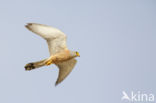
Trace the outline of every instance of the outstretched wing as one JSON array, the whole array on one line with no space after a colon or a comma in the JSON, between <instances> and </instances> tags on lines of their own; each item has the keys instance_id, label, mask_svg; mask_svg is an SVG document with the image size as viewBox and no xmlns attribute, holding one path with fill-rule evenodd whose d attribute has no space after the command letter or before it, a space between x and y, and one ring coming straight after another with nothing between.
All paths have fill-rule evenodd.
<instances>
[{"instance_id":1,"label":"outstretched wing","mask_svg":"<svg viewBox=\"0 0 156 103\"><path fill-rule=\"evenodd\" d=\"M59 69L59 74L57 80L55 84L56 85L63 81L69 74L72 70L77 62L77 60L75 59L70 59L70 60L57 64L57 65Z\"/></svg>"},{"instance_id":2,"label":"outstretched wing","mask_svg":"<svg viewBox=\"0 0 156 103\"><path fill-rule=\"evenodd\" d=\"M26 29L27 28L31 31L37 34L46 40L48 44L50 55L52 55L56 54L56 53L61 51L67 48L66 43L66 35L64 33L57 29L46 25L34 23L29 23L26 25Z\"/></svg>"}]
</instances>

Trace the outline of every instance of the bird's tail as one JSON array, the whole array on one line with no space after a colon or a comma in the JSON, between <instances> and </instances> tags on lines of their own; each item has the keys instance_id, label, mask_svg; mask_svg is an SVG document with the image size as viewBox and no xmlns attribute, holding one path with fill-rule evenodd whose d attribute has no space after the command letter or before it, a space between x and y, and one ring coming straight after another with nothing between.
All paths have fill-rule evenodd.
<instances>
[{"instance_id":1,"label":"bird's tail","mask_svg":"<svg viewBox=\"0 0 156 103\"><path fill-rule=\"evenodd\" d=\"M25 65L25 70L30 70L35 69L41 67L45 65L45 61L48 59L45 59L40 61L34 62L32 62Z\"/></svg>"}]
</instances>

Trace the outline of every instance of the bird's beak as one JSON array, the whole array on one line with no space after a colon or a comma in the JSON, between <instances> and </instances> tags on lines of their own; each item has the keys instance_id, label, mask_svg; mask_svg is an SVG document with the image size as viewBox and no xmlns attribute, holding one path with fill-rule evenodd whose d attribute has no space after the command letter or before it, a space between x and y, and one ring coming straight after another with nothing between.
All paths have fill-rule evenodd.
<instances>
[{"instance_id":1,"label":"bird's beak","mask_svg":"<svg viewBox=\"0 0 156 103\"><path fill-rule=\"evenodd\" d=\"M79 58L80 56L80 55L77 51L76 54Z\"/></svg>"}]
</instances>

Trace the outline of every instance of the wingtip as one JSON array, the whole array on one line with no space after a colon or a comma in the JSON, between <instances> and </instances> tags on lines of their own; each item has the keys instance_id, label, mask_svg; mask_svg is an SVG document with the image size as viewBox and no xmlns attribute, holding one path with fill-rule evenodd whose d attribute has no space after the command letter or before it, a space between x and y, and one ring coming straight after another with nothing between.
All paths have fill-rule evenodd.
<instances>
[{"instance_id":1,"label":"wingtip","mask_svg":"<svg viewBox=\"0 0 156 103\"><path fill-rule=\"evenodd\" d=\"M28 23L24 26L30 26L34 23Z\"/></svg>"},{"instance_id":2,"label":"wingtip","mask_svg":"<svg viewBox=\"0 0 156 103\"><path fill-rule=\"evenodd\" d=\"M30 27L34 24L32 23L28 23L24 26L28 29L30 29Z\"/></svg>"},{"instance_id":3,"label":"wingtip","mask_svg":"<svg viewBox=\"0 0 156 103\"><path fill-rule=\"evenodd\" d=\"M26 28L28 28L28 25L25 25Z\"/></svg>"},{"instance_id":4,"label":"wingtip","mask_svg":"<svg viewBox=\"0 0 156 103\"><path fill-rule=\"evenodd\" d=\"M55 85L55 87L59 84L56 82Z\"/></svg>"}]
</instances>

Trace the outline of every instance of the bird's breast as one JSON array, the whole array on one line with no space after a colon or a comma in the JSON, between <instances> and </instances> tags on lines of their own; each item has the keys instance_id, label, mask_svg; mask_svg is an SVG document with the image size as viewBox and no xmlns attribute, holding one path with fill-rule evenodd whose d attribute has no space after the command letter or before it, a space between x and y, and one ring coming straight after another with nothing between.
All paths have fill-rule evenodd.
<instances>
[{"instance_id":1,"label":"bird's breast","mask_svg":"<svg viewBox=\"0 0 156 103\"><path fill-rule=\"evenodd\" d=\"M59 53L53 56L53 60L52 58L53 63L57 64L61 62L63 62L67 60L71 59L70 54L71 53L65 52L61 52L63 53Z\"/></svg>"}]
</instances>

